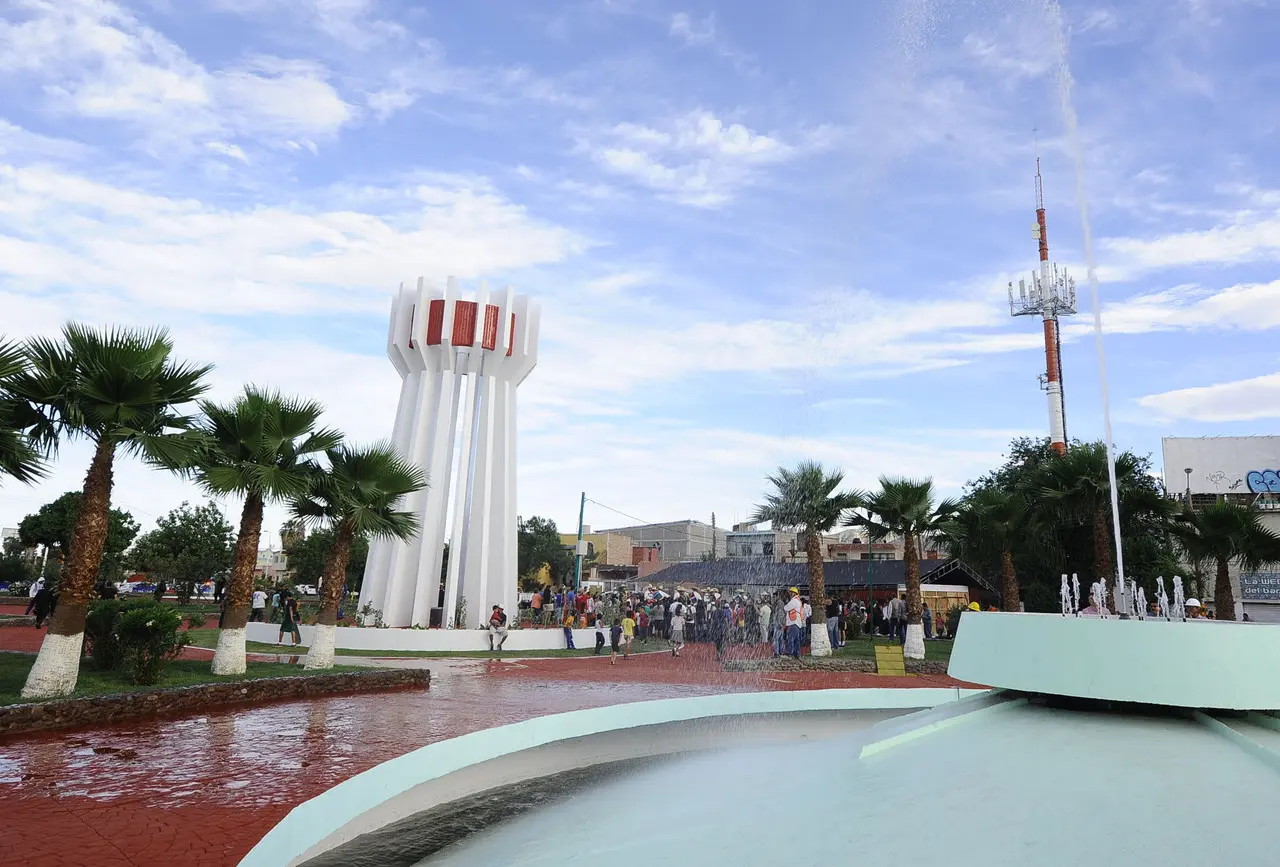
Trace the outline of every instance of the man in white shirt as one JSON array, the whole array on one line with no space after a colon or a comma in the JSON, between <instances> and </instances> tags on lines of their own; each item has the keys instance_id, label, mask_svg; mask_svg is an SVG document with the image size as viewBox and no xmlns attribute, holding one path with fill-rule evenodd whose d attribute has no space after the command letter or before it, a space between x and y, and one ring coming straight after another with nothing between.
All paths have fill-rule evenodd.
<instances>
[{"instance_id":1,"label":"man in white shirt","mask_svg":"<svg viewBox=\"0 0 1280 867\"><path fill-rule=\"evenodd\" d=\"M806 620L804 603L801 601L798 588L792 586L788 592L790 597L784 608L784 615L786 646L786 653L796 659L800 657L803 630Z\"/></svg>"},{"instance_id":2,"label":"man in white shirt","mask_svg":"<svg viewBox=\"0 0 1280 867\"><path fill-rule=\"evenodd\" d=\"M264 621L267 594L259 589L255 589L252 595L252 604L250 621L260 622Z\"/></svg>"}]
</instances>

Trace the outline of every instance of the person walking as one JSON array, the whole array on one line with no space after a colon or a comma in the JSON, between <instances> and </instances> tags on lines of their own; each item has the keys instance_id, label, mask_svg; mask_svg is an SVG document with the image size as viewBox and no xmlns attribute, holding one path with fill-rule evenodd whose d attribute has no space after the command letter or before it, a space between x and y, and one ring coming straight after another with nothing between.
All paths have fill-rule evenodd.
<instances>
[{"instance_id":1,"label":"person walking","mask_svg":"<svg viewBox=\"0 0 1280 867\"><path fill-rule=\"evenodd\" d=\"M637 623L629 611L622 619L620 624L622 629L623 653L624 658L629 657L631 646L635 636Z\"/></svg>"},{"instance_id":2,"label":"person walking","mask_svg":"<svg viewBox=\"0 0 1280 867\"><path fill-rule=\"evenodd\" d=\"M291 633L293 640L293 646L300 645L301 641L300 631L298 623L299 619L299 613L297 600L291 593L285 592L282 599L280 618L280 631L277 643L282 645L285 632Z\"/></svg>"},{"instance_id":3,"label":"person walking","mask_svg":"<svg viewBox=\"0 0 1280 867\"><path fill-rule=\"evenodd\" d=\"M842 615L842 606L836 598L829 598L825 606L826 628L828 634L829 646L833 649L838 649L841 643L839 626Z\"/></svg>"},{"instance_id":4,"label":"person walking","mask_svg":"<svg viewBox=\"0 0 1280 867\"><path fill-rule=\"evenodd\" d=\"M251 612L249 618L251 622L265 622L267 595L262 589L255 589L252 594Z\"/></svg>"},{"instance_id":5,"label":"person walking","mask_svg":"<svg viewBox=\"0 0 1280 867\"><path fill-rule=\"evenodd\" d=\"M35 601L38 594L45 584L45 578L40 578L30 584L28 589L29 601L23 616L28 616L32 614L36 603Z\"/></svg>"},{"instance_id":6,"label":"person walking","mask_svg":"<svg viewBox=\"0 0 1280 867\"><path fill-rule=\"evenodd\" d=\"M31 608L35 618L35 626L40 629L46 620L53 612L56 605L56 596L46 583L41 579L36 595L32 599Z\"/></svg>"},{"instance_id":7,"label":"person walking","mask_svg":"<svg viewBox=\"0 0 1280 867\"><path fill-rule=\"evenodd\" d=\"M655 637L661 640L665 640L669 637L666 628L666 618L667 612L664 604L664 600L660 599L655 601L651 608L650 620L652 629Z\"/></svg>"},{"instance_id":8,"label":"person walking","mask_svg":"<svg viewBox=\"0 0 1280 867\"><path fill-rule=\"evenodd\" d=\"M611 650L610 657L610 664L615 666L620 644L624 636L624 628L620 620L615 618L612 626L610 630L610 646Z\"/></svg>"},{"instance_id":9,"label":"person walking","mask_svg":"<svg viewBox=\"0 0 1280 867\"><path fill-rule=\"evenodd\" d=\"M597 615L595 621L595 647L593 655L600 655L605 643L605 630L603 617Z\"/></svg>"}]
</instances>

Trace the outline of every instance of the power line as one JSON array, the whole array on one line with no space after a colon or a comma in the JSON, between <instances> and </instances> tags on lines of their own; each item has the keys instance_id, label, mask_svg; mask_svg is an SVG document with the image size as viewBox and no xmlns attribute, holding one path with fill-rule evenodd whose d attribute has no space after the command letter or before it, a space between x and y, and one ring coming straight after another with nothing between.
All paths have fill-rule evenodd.
<instances>
[{"instance_id":1,"label":"power line","mask_svg":"<svg viewBox=\"0 0 1280 867\"><path fill-rule=\"evenodd\" d=\"M586 498L588 502L635 521L641 525L645 525L662 527L664 532L670 532L677 535L683 535L687 540L704 544L709 541L706 537L696 537L686 532L668 526L679 522L668 522L664 524L656 524L617 509L590 498Z\"/></svg>"}]
</instances>

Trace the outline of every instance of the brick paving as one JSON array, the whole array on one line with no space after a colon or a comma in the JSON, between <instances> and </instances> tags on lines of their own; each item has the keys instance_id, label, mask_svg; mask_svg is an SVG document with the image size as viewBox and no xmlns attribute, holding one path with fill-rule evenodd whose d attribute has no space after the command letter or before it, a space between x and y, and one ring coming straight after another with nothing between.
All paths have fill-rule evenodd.
<instances>
[{"instance_id":1,"label":"brick paving","mask_svg":"<svg viewBox=\"0 0 1280 867\"><path fill-rule=\"evenodd\" d=\"M0 741L0 814L7 818L3 861L41 867L125 867L161 864L219 867L236 864L258 839L297 804L378 763L427 743L540 715L625 702L741 691L855 687L902 687L953 686L959 683L943 676L886 677L860 673L790 672L723 672L708 646L690 645L679 660L667 654L636 655L611 667L606 658L502 660L384 660L383 665L424 665L434 672L430 691L328 698L275 704L191 717ZM41 633L31 628L0 629L0 648L23 642L37 648ZM735 656L755 656L747 648L735 648Z\"/></svg>"}]
</instances>

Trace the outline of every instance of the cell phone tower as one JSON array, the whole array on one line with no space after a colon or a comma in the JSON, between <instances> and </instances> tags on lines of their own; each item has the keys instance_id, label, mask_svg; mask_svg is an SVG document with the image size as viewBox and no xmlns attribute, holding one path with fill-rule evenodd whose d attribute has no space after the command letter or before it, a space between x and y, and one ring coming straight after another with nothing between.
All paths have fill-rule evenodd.
<instances>
[{"instance_id":1,"label":"cell phone tower","mask_svg":"<svg viewBox=\"0 0 1280 867\"><path fill-rule=\"evenodd\" d=\"M1058 316L1077 313L1075 280L1049 261L1042 179L1038 156L1036 162L1035 188L1037 220L1032 232L1039 245L1039 272L1033 272L1030 285L1023 279L1019 279L1016 294L1013 282L1008 283L1011 316L1035 315L1042 317L1046 360L1045 372L1039 376L1041 387L1047 392L1051 446L1056 454L1065 454L1067 447L1064 397L1061 364L1061 343Z\"/></svg>"}]
</instances>

